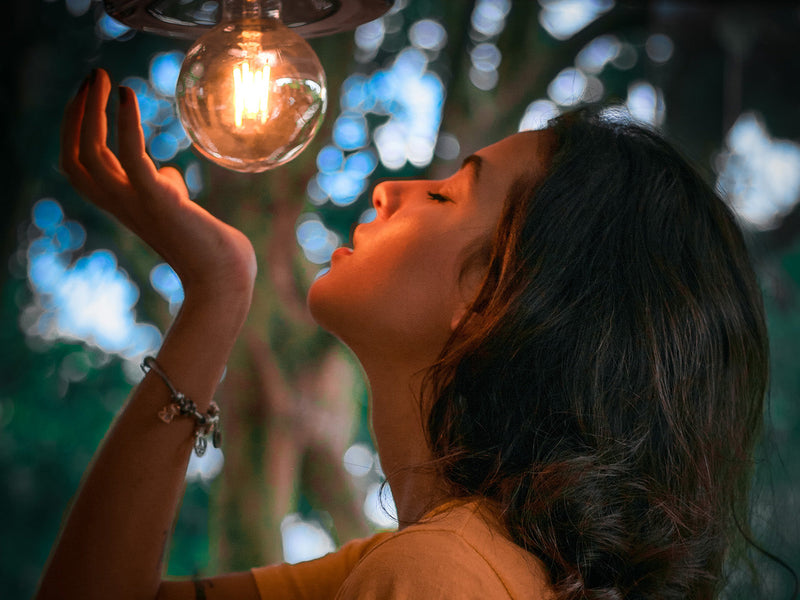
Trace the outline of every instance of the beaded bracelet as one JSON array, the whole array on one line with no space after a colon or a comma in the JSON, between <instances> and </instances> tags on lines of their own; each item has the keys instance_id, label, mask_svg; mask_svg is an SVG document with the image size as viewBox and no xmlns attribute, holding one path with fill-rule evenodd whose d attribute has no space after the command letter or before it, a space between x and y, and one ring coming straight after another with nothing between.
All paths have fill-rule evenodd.
<instances>
[{"instance_id":1,"label":"beaded bracelet","mask_svg":"<svg viewBox=\"0 0 800 600\"><path fill-rule=\"evenodd\" d=\"M203 456L207 448L207 437L211 435L213 447L219 448L221 444L221 432L218 405L212 400L205 415L197 410L195 403L174 387L165 373L152 356L146 356L141 365L142 371L146 374L151 370L158 374L169 389L172 402L159 409L158 416L163 422L168 424L172 422L173 418L179 415L187 415L193 417L196 423L194 434L194 451L198 457Z\"/></svg>"}]
</instances>

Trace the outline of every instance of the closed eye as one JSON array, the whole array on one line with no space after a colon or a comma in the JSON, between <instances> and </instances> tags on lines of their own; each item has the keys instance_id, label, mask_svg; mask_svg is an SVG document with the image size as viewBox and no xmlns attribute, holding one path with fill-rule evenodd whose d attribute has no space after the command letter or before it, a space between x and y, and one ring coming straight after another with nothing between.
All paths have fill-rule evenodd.
<instances>
[{"instance_id":1,"label":"closed eye","mask_svg":"<svg viewBox=\"0 0 800 600\"><path fill-rule=\"evenodd\" d=\"M428 198L439 203L453 202L453 200L441 194L433 192L427 192Z\"/></svg>"}]
</instances>

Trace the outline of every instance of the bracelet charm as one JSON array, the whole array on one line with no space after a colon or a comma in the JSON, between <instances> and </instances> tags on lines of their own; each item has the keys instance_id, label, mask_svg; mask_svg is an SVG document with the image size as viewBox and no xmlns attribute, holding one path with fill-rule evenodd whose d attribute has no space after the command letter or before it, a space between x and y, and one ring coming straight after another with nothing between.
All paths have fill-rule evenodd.
<instances>
[{"instance_id":1,"label":"bracelet charm","mask_svg":"<svg viewBox=\"0 0 800 600\"><path fill-rule=\"evenodd\" d=\"M177 390L152 356L146 356L142 362L141 369L146 373L151 370L160 376L169 389L172 402L162 407L158 412L158 416L161 421L167 424L171 423L175 417L185 415L195 419L194 441L193 445L196 456L200 457L205 454L208 443L207 437L211 436L212 444L215 448L221 447L221 431L218 405L212 400L205 414L199 412L194 402Z\"/></svg>"}]
</instances>

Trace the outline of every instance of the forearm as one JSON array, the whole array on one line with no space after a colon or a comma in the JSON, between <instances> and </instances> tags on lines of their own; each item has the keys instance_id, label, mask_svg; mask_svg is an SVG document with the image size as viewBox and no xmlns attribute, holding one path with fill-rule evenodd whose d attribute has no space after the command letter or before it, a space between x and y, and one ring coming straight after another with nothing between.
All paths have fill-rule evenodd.
<instances>
[{"instance_id":1,"label":"forearm","mask_svg":"<svg viewBox=\"0 0 800 600\"><path fill-rule=\"evenodd\" d=\"M156 373L150 372L138 386L102 443L88 471L72 507L41 583L38 598L94 598L155 597L160 580L164 550L183 491L185 471L193 444L194 419L179 416L167 425L158 418L158 410L171 401L167 387ZM194 401L202 413L207 409L249 307L250 295L247 291L216 300L187 298L159 352L158 361L177 389Z\"/></svg>"}]
</instances>

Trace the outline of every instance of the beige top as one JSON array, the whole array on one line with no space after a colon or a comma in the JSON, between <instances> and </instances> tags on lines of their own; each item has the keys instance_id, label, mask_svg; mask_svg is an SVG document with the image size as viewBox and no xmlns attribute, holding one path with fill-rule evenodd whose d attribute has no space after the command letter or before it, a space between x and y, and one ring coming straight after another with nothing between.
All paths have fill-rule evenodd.
<instances>
[{"instance_id":1,"label":"beige top","mask_svg":"<svg viewBox=\"0 0 800 600\"><path fill-rule=\"evenodd\" d=\"M302 600L368 600L409 599L431 600L455 598L489 600L497 599L534 600L546 599L550 596L546 570L538 559L515 544L504 535L500 522L488 508L476 502L450 503L434 511L421 522L394 533L384 533L346 544L339 551L305 563L257 568L252 570L262 599L287 598Z\"/></svg>"}]
</instances>

